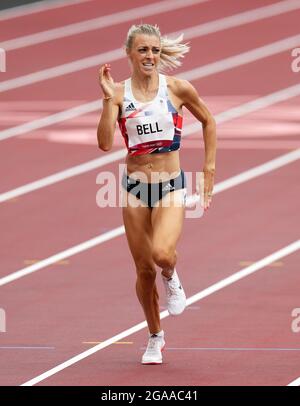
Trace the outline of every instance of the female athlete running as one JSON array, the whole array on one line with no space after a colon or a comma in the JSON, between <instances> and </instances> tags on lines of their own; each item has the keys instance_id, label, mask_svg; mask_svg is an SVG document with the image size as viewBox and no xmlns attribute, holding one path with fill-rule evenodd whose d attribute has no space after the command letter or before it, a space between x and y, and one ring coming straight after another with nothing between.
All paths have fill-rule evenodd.
<instances>
[{"instance_id":1,"label":"female athlete running","mask_svg":"<svg viewBox=\"0 0 300 406\"><path fill-rule=\"evenodd\" d=\"M164 335L160 322L159 299L156 283L156 267L160 267L167 298L167 307L170 314L175 315L182 313L186 305L186 297L175 268L177 258L176 245L180 236L183 224L186 188L184 173L180 167L179 154L181 137L183 105L202 123L205 148L204 171L204 209L208 208L211 202L215 171L216 149L216 130L215 121L193 86L187 81L162 74L166 69L180 66L180 59L190 48L182 42L183 35L173 40L161 36L158 26L143 24L131 26L127 35L126 50L132 70L131 77L123 82L115 83L111 74L111 66L106 64L99 69L99 81L103 94L103 109L98 127L97 135L99 148L108 152L112 147L117 120L128 151L122 183L126 203L123 208L123 216L127 239L137 272L136 292L146 318L149 330L149 339L147 348L142 358L142 364L162 364L162 350L165 344Z\"/></svg>"}]
</instances>

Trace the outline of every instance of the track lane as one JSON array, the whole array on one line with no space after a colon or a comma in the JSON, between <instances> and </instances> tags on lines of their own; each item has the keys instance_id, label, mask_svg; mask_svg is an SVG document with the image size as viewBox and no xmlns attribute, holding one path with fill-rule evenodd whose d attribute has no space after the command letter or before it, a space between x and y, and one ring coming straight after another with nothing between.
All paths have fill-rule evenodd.
<instances>
[{"instance_id":1,"label":"track lane","mask_svg":"<svg viewBox=\"0 0 300 406\"><path fill-rule=\"evenodd\" d=\"M100 341L117 333L141 320L142 316L134 295L134 276L133 265L123 236L70 259L69 265L56 265L43 270L43 274L34 274L15 283L1 288L1 306L7 310L7 316L10 321L10 333L1 336L2 345L50 345L56 348L55 352L39 353L39 363L31 364L32 351L14 352L14 360L5 376L0 379L5 384L18 384L22 380L31 378L86 348L82 343L86 341ZM294 163L283 168L227 191L215 197L211 211L200 221L186 220L183 235L179 247L179 264L185 288L189 296L242 268L239 261L255 261L294 241L298 236L297 230L293 227L297 210L297 196L300 190L295 178L285 198L286 206L278 198L283 186L295 171L299 170L299 163ZM229 155L225 166L228 170L229 162L240 169L246 158L253 158L242 152L237 156L235 151L236 160ZM132 366L136 374L137 366L134 356L139 354L131 349L131 356L125 348L123 356L128 357L124 365ZM179 323L171 320L163 322L170 336L176 336L170 332ZM107 365L107 361L97 361L98 355L90 359L93 366L98 364ZM103 370L103 376L99 376L97 371L98 384L103 384L108 377ZM3 350L2 362L7 363L11 355ZM292 293L296 283L292 282L286 289L291 288L291 298L297 298ZM194 310L190 310L185 313L195 322ZM81 373L81 382L85 384L84 375ZM197 244L191 244L190 235L194 236L193 241ZM214 313L214 318L207 319L213 321L219 315ZM64 377L57 375L61 382ZM240 292L240 299L245 296ZM183 331L190 331L183 326ZM255 204L251 198L254 194ZM90 372L85 375L90 378ZM99 354L100 360L104 356ZM116 379L120 379L117 372ZM238 307L235 301L234 308Z\"/></svg>"},{"instance_id":2,"label":"track lane","mask_svg":"<svg viewBox=\"0 0 300 406\"><path fill-rule=\"evenodd\" d=\"M58 362L60 362L66 358L66 357L74 355L79 347L82 352L82 347L78 345L78 341L75 340L81 339L82 335L82 329L83 325L86 320L83 323L81 315L83 314L88 315L93 314L92 319L87 320L94 328L91 334L96 331L97 337L99 332L97 321L103 319L102 312L99 317L99 315L94 313L96 308L99 304L98 299L98 292L100 291L99 286L103 287L104 284L111 283L106 280L106 273L107 267L101 267L101 277L100 282L97 286L94 280L94 285L90 288L90 281L85 280L87 274L86 267L91 263L91 267L98 266L99 262L99 254L101 251L101 259L105 266L105 258L107 258L109 263L112 264L113 269L119 269L123 270L125 263L127 268L126 279L124 279L124 274L120 279L120 274L113 275L112 289L103 295L103 290L101 290L101 301L100 305L102 306L101 311L107 310L107 306L108 300L113 299L112 301L117 304L113 306L113 318L108 324L109 328L111 328L111 335L120 330L116 331L116 326L117 324L119 329L127 320L124 316L130 314L132 317L134 323L137 321L141 320L141 314L140 309L138 309L136 300L132 292L132 296L127 297L128 293L133 291L132 287L134 283L134 276L132 270L132 265L130 259L126 250L124 252L122 251L126 245L124 238L122 237L123 244L120 245L120 240L117 245L112 245L109 243L110 248L114 250L113 252L118 252L118 256L120 256L123 262L114 261L111 263L111 252L105 257L107 253L107 249L104 249L104 245L98 249L93 250L95 255L92 257L92 249L89 253L85 253L88 255L79 256L79 255L73 258L76 259L76 263L72 261L69 265L67 264L61 264L56 267L52 267L47 270L45 270L48 276L48 277L43 276L43 281L44 285L40 289L40 282L41 278L37 275L27 280L25 286L19 287L20 298L19 302L17 298L15 301L15 295L10 293L16 291L11 289L9 296L12 300L14 298L10 304L7 302L9 306L9 314L17 314L17 318L14 321L13 327L14 341L15 344L20 344L23 339L27 344L29 343L28 338L29 336L29 340L32 340L32 334L35 334L35 337L39 337L39 331L42 331L44 334L44 338L47 338L47 341L38 340L34 342L38 344L40 342L45 345L48 343L48 339L51 339L54 344L57 344L55 358L57 357ZM9 382L16 382L15 379L16 372L15 370L17 366L19 370L20 369L30 364L33 357L36 359L36 365L32 367L37 370L30 369L30 375L32 371L33 372L40 371L42 372L50 366L51 368L51 362L53 362L53 358L52 358L53 354L47 353L49 354L44 354L36 355L38 353L28 352L24 358L24 353L20 353L14 352L13 358L16 363L12 366L8 368L8 375L4 378ZM293 230L294 223L288 223L282 226L282 218L280 218L280 221L276 222L276 227L272 225L270 229L271 233L270 236L272 237L267 243L263 239L262 245L268 249L270 244L271 249L274 249L274 243L278 244L283 243L287 243L291 241L284 240L286 241L281 240L282 239L290 236L291 229L293 234L295 230ZM252 167L253 159L265 158L266 151L255 152L255 156L251 155L251 158L249 152L244 151L239 158L238 162L233 162L233 156L236 156L236 151L228 151L228 153L226 152L227 161L222 159L220 162L221 164L220 169L225 171L221 173L225 173L228 165L237 165L237 169L239 170L238 166L241 164L244 164L245 160L252 158L250 163ZM234 266L236 266L236 262L234 262L236 259L236 252L242 252L246 253L249 251L244 249L240 249L241 245L245 240L245 237L253 236L252 239L253 242L257 234L257 224L252 221L250 233L241 232L241 235L239 234L237 239L239 244L236 247L237 251L230 250L230 258L226 264L228 267L224 271L226 272L230 269L231 271ZM133 365L133 371L128 372L127 376L128 378L127 382L131 380L135 379L136 375L137 366L135 358L133 364L132 350L128 346L128 350L123 349L119 347L118 352L119 354L122 353L118 361L119 364L121 358L124 362L124 365L128 366L129 365ZM232 200L238 201L238 205L241 203L239 194L233 194L230 199L227 200L227 205L225 202L225 207L227 207L227 213L222 213L222 220L226 219L226 223L223 229L223 232L226 232L226 230L230 229L231 225L227 220L233 217L235 221L234 224L243 227L243 223L236 222L236 219L240 220L235 216L237 215L232 215L232 212L228 211L229 207L232 211ZM96 362L96 358L90 359L93 365L91 372L92 380L95 378L92 374L95 368L98 372L98 367L100 364L103 368L106 364L107 366L109 361L113 366L112 368L108 368L108 372L111 372L116 364L115 359L116 361L115 355L110 356L103 361L101 354L100 362ZM222 374L222 372L219 367L221 362L225 361L227 367L236 370L239 375L241 374L241 371L236 369L236 364L231 363L232 359L225 359L221 357L221 359L217 359L215 362L218 370L215 371L215 375ZM78 218L78 212L75 207L72 206L72 204L77 198L74 192L75 200L70 199L69 203L70 214L67 219L68 225L73 221L77 215ZM269 205L259 205L259 209L263 213L268 212L271 219L278 217L278 213L282 213L281 211L279 212L277 205L274 212L273 208L270 212L268 206ZM84 382L82 375L82 369L81 364L77 367L73 368L72 369L73 378L79 379L79 382ZM105 379L110 379L110 385L112 381L117 382L122 382L123 376L118 375L114 377L104 374L101 378L101 382L105 382ZM37 304L44 300L46 292L52 296L45 302L45 305L42 310L38 308ZM51 205L48 206L47 204L43 205L45 202L44 198L38 201L42 204L43 210L45 209L47 213L51 213ZM50 247L46 245L50 242L47 239L47 233L44 229L44 234L39 237L45 246ZM294 203L297 199L296 198L298 194L298 189L292 189L297 194L293 198L293 200L290 214L296 213L295 210ZM253 371L257 371L256 370L260 364L254 362L251 366L251 371L250 382L253 378ZM293 369L293 364L289 357L287 362L285 371L289 373L291 370L291 366ZM272 357L271 363L266 362L266 364L270 365L272 368L275 362L275 364L282 359ZM245 206L241 211L240 215L241 217L241 213L246 211L248 214L253 209L252 205L249 207L247 203L245 210ZM193 165L199 156L199 151L194 151L196 155L189 156L189 160L193 158ZM188 289L194 288L194 282L193 284L194 279L190 279L193 282L189 282L186 278L187 288ZM120 302L120 298L125 302L124 309L121 309L121 313L118 311L120 310L118 306ZM202 236L202 242L203 240L203 235L205 235L205 229L197 228L197 232L201 231L201 236L199 233L199 240ZM22 370L22 375L24 372L24 380L33 377L28 375L28 370ZM28 224L24 224L28 231L31 226L30 221L32 219L31 214L28 217ZM117 286L123 286L124 289L120 296L120 292L113 290ZM286 168L284 168L288 170L288 176L286 175L283 179L286 185L286 179L290 179L290 170L287 166ZM224 252L221 252L220 255L219 260L221 264L224 264ZM202 252L210 252L210 248L214 244L210 245L211 241L209 237L207 244L207 251ZM60 373L61 382L69 380L69 376L61 375ZM189 260L191 263L192 258L196 258L191 251L189 246L188 245L187 252L192 254ZM293 173L300 170L298 165L294 164L292 165L297 165L292 167ZM220 243L222 247L222 240L215 240L212 241L216 246L220 246L215 243ZM90 301L86 294L81 295L85 288L90 295ZM141 334L141 345L144 345L145 334ZM207 234L211 231L212 224L208 223L207 228ZM61 227L57 230L62 233L65 232L65 229L61 223ZM262 192L261 195L264 196L265 186L265 182L263 182L264 187L260 187ZM194 248L194 253L198 255L199 251L199 246ZM27 336L21 334L21 327L23 327L25 332L29 335ZM268 151L267 153L273 153L277 155L281 151ZM190 356L188 355L189 364L190 366L191 359L196 357L192 355ZM60 278L57 281L56 276L54 279L54 274L56 274L59 273ZM289 284L292 281L288 281L287 287L287 291L290 292L290 288ZM233 319L230 313L227 319L236 321L234 317ZM49 194L49 203L51 203L51 199L53 202L53 194L50 196ZM70 297L70 303L67 306L65 300ZM99 268L97 268L95 272L98 278L99 275ZM228 234L224 237L223 241L227 242L228 238ZM66 335L63 339L66 341L63 344L61 340L62 335ZM251 252L256 254L255 246L253 246L253 251L251 248ZM128 270L129 271L132 279L129 281L128 274ZM12 355L8 354L4 356L12 359ZM276 198L267 203L272 205ZM72 268L72 275L69 271L69 268L70 264ZM211 280L205 274L204 280ZM9 342L10 338L12 338L12 334L11 336L5 336ZM280 235L276 234L276 230L280 229ZM298 376L298 372L295 373L293 372L292 376ZM279 195L276 187L275 197ZM78 183L79 187L75 190L78 190L83 185ZM9 218L12 219L14 215L13 211ZM81 261L79 267L77 262L78 258ZM189 340L191 337L183 337L183 339ZM210 377L205 376L204 379L210 380ZM225 158L225 153L222 152L222 158ZM95 290L97 295L96 300L94 298ZM171 326L169 326L167 330L171 332ZM178 358L175 354L174 358L175 362ZM91 194L91 188L86 192ZM80 285L81 288L78 293L77 289ZM273 184L271 179L270 179L269 185ZM71 300L74 300L74 296L76 299L74 304ZM187 264L190 263L186 261L181 263ZM0 306L5 307L1 301ZM134 307L133 313L129 311ZM126 350L126 354L124 358L122 357ZM236 233L234 233L233 238L236 238ZM189 163L183 161L186 166ZM276 182L278 181L277 176L274 181ZM87 282L85 286L83 286L83 282ZM27 297L24 301L24 293ZM276 171L277 173L282 172L282 170ZM47 218L50 224L51 219L49 215L49 221ZM98 379L95 384L99 385ZM282 186L279 185L278 186L278 190L280 186L282 191ZM72 276L70 281L68 275ZM58 299L56 302L55 300L57 296L58 294ZM48 382L51 384L52 380L51 380L45 382ZM34 237L36 242L37 240L36 235ZM292 279L293 286L296 286ZM288 214L286 210L283 214ZM173 336L176 337L175 330ZM89 205L87 205L86 208L89 209ZM220 220L219 216L219 228L220 226ZM247 357L245 357L245 362L247 361ZM38 211L39 207L35 206ZM193 234L194 236L194 229L192 229ZM263 255L268 254L268 252L264 253ZM87 182L83 178L82 181ZM64 192L61 196L65 196ZM269 196L273 197L273 193ZM289 205L286 209L290 209ZM261 220L265 220L264 216ZM32 238L33 233L29 237ZM193 269L191 265L189 269ZM73 269L75 269L75 273L74 275ZM103 338L107 338L106 334ZM137 358L139 360L140 353ZM70 231L73 230L70 226ZM83 233L80 233L81 238ZM275 243L273 238L276 238ZM223 253L223 258L220 257ZM226 382L231 382L230 379ZM258 222L258 224L264 224L259 222ZM281 238L280 241L276 239ZM63 238L62 240L58 242L63 242ZM233 266L231 266L231 259ZM34 288L32 283L32 282L34 282ZM132 308L131 303L134 304ZM174 377L174 370L172 371ZM236 190L240 190L237 187ZM243 192L245 194L245 188ZM70 197L72 198L72 192ZM85 210L85 213L89 211ZM89 212L89 215L93 213ZM190 235L190 233L189 233L185 235ZM16 249L19 247L16 245ZM184 249L182 245L182 251ZM207 269L210 267L207 265ZM53 272L53 268L56 270ZM92 271L94 273L94 267ZM217 270L215 269L211 273ZM29 323L28 320L32 320ZM60 322L57 324L57 320ZM208 358L211 356L208 354ZM76 368L76 372L74 372L75 368ZM14 384L22 383L18 382ZM61 218L66 218L62 216ZM74 223L74 228L76 225ZM62 268L65 266L67 268ZM49 276L51 272L51 277ZM6 290L6 295L8 292ZM82 307L82 302L84 304ZM125 309L126 311L122 313ZM112 322L114 324L109 324ZM38 331L38 326L40 328ZM73 336L74 330L75 334ZM46 209L49 207L49 210ZM184 261L184 258L181 259ZM26 303L26 306L23 305ZM126 304L129 303L129 306ZM233 304L236 306L236 303ZM241 326L244 328L244 325ZM169 354L168 357L170 360ZM181 358L184 360L184 357ZM211 95L213 94L207 93ZM59 221L59 217L57 220ZM55 332L52 330L56 330ZM52 359L52 361L48 360ZM87 220L90 221L91 219ZM226 254L227 256L227 249ZM200 279L200 272L199 277ZM66 306L68 307L65 309ZM194 324L194 317L193 322ZM75 311L78 310L78 312ZM137 313L134 312L137 311ZM212 315L215 316L215 314ZM230 335L227 336L230 337ZM237 360L240 361L240 359ZM150 377L152 379L154 378ZM222 203L223 205L223 200ZM32 214L33 216L33 211ZM39 252L41 251L36 251ZM24 281L25 283L25 278ZM221 309L221 304L220 307ZM205 357L204 360L205 362ZM246 362L245 365L246 367ZM26 378L25 376L26 373ZM161 379L160 382L161 384ZM193 277L194 278L194 274Z\"/></svg>"},{"instance_id":3,"label":"track lane","mask_svg":"<svg viewBox=\"0 0 300 406\"><path fill-rule=\"evenodd\" d=\"M125 3L109 2L102 0L92 0L51 10L44 11L19 17L5 21L1 21L1 41L12 39L22 36L39 32L73 23L82 21L84 15L84 19L94 18L96 14L99 15L99 5L100 3L102 15L105 15L118 12L121 10L126 10L129 8L141 5L140 0L129 0ZM151 4L153 0L146 0L143 4Z\"/></svg>"},{"instance_id":4,"label":"track lane","mask_svg":"<svg viewBox=\"0 0 300 406\"><path fill-rule=\"evenodd\" d=\"M133 23L139 23L138 19L101 29L40 44L29 47L21 48L17 50L9 51L10 59L10 68L3 76L5 80L20 76L65 63L118 48L122 46L129 26ZM248 3L239 6L231 0L225 3L226 9L217 9L211 2L189 5L177 10L171 10L151 16L144 15L142 20L146 23L153 23L154 20L160 26L163 33L171 33L186 29L195 26L252 10L258 9L254 4ZM261 39L271 37L273 33L277 39L279 33L274 29L269 30L269 20L275 19L274 24L278 25L280 18L287 18L292 20L287 25L284 20L279 23L282 25L282 36L285 31L291 32L293 27L297 27L297 16L300 12L296 10L282 14L277 17L266 18L260 21L267 24ZM68 52L59 52L58 49L68 50ZM251 27L253 23L244 25ZM235 37L233 44L237 42ZM6 44L1 45L4 49ZM103 37L107 41L102 41ZM168 21L165 20L168 15Z\"/></svg>"},{"instance_id":5,"label":"track lane","mask_svg":"<svg viewBox=\"0 0 300 406\"><path fill-rule=\"evenodd\" d=\"M180 319L168 318L163 321L167 341L163 366L151 367L143 366L139 364L146 342L146 330L130 336L125 340L133 344L113 345L86 359L43 381L39 385L88 385L104 386L119 385L150 386L154 385L173 386L285 386L299 371L300 351L298 334L291 332L291 310L298 305L297 283L298 279L297 267L300 257L298 252L284 258L281 266L271 265L251 276L195 304L186 310ZM202 270L194 269L194 273L202 273Z\"/></svg>"},{"instance_id":6,"label":"track lane","mask_svg":"<svg viewBox=\"0 0 300 406\"><path fill-rule=\"evenodd\" d=\"M97 174L103 170L118 174L118 168L117 163L112 163L98 170L91 171L83 175L72 178L65 182L60 182L32 194L28 194L2 204L1 209L2 224L3 230L7 230L7 234L0 247L3 264L2 276L24 267L24 260L33 259L39 260L104 232L121 224L121 218L116 219L114 215L115 209L109 208L100 211L96 204L96 194L100 187L96 183ZM265 150L250 155L247 149L242 150L244 157L241 163L241 167L231 167L225 157L235 155L235 150L222 149L218 159L220 167L216 176L216 183L236 174L280 155L286 151L277 149ZM198 138L198 149L191 149L188 141L186 145L188 150L181 153L182 167L187 171L201 170L203 158L203 142ZM89 220L82 228L81 221L89 212ZM256 116L253 112L248 119L251 129L252 123ZM11 250L11 246L15 247L13 255ZM186 139L183 139L183 149L185 143ZM227 167L232 168L227 173ZM55 197L56 205L52 203ZM17 223L12 219L18 218ZM195 142L195 135L191 142ZM47 238L43 237L46 232Z\"/></svg>"},{"instance_id":7,"label":"track lane","mask_svg":"<svg viewBox=\"0 0 300 406\"><path fill-rule=\"evenodd\" d=\"M64 51L64 41L58 41L58 45L54 42L54 48L55 53L52 59L56 60L56 55L63 54L66 62L72 62L76 62L76 67L73 68L66 64L62 64L58 61L55 63L52 62L47 65L47 69L38 70L38 69L33 70L31 65L29 63L30 75L33 71L35 76L26 78L26 68L24 74L22 71L16 76L12 71L13 79L9 80L9 69L3 76L3 81L0 87L1 90L8 93L5 98L7 100L11 100L11 95L16 91L24 89L26 91L27 84L23 86L17 84L17 80L22 82L29 80L29 83L33 86L40 83L43 85L43 81L52 81L57 79L52 75L58 75L57 80L63 79L65 77L72 76L72 73L65 73L61 76L63 72L72 72L72 69L76 70L74 74L84 74L91 63L96 69L99 63L100 65L98 54L99 56L99 38L98 33L91 33L91 39L83 43L81 47L79 47L79 51L72 46L67 46L77 52L83 52L86 57L79 62L78 58L69 58ZM297 30L297 15L299 19L300 11L295 11L283 15L262 20L253 23L238 27L232 29L233 31L237 30L241 30L238 36L230 37L230 32L227 37L232 38L228 45L228 49L236 49L238 54L239 49L246 50L248 41L253 41L253 29L257 27L257 40L253 42L263 45L267 42L264 38L269 36L268 32L275 32L275 39L280 39L285 38L283 26L280 31L275 29L281 21L290 21L285 25L288 33L299 34ZM224 42L224 46L220 47L220 41L214 42L211 45L205 41L205 37L199 37L197 41L197 45L200 46L202 40L202 46L200 51L201 59L205 64L219 58L215 58L209 51L214 48L218 56L228 55L226 44ZM178 24L175 25L173 21L181 15L182 10L177 10L169 15L175 17L167 25L175 28L171 29L165 29L165 33L176 31L176 32L180 31ZM123 25L124 29L122 31L122 25L114 27L113 34L115 38L124 38L128 29L128 24ZM35 58L40 47L34 47L26 52L26 61L31 56L30 60ZM106 50L117 49L118 60L123 53L121 43L119 42L116 48L108 42L109 46ZM268 28L268 21L272 21L274 18L274 24L277 22L269 31L267 31L264 23L266 23ZM207 36L211 42L214 40L215 35L222 35L222 31ZM91 53L91 52L86 53L86 49L90 48L88 44L94 44L95 52ZM163 17L157 17L156 22L159 24L163 21ZM195 51L194 43L197 38L193 38L191 42L193 47L191 51ZM104 58L114 62L113 57L108 55ZM49 50L43 59L47 60L49 54L51 58ZM16 61L12 66L20 66L20 62ZM38 72L38 76L42 75L42 79L35 79ZM91 60L91 57L97 57L97 61ZM187 65L192 58L187 58ZM10 87L5 87L5 91L1 88L5 85ZM182 31L188 27L182 27ZM53 67L55 67L55 73L53 73ZM237 42L237 37L241 39ZM246 43L244 38L248 38ZM58 48L60 43L62 48ZM224 32L231 31L230 29ZM186 39L188 41L188 35ZM78 65L80 62L80 68ZM17 88L16 86L22 86Z\"/></svg>"},{"instance_id":8,"label":"track lane","mask_svg":"<svg viewBox=\"0 0 300 406\"><path fill-rule=\"evenodd\" d=\"M32 134L7 140L1 143L1 155L10 156L10 160L1 160L1 169L6 175L1 184L0 189L1 193L56 172L65 168L84 162L88 159L92 159L104 155L97 147L96 142L95 129L97 125L98 118L97 114L91 114L36 131ZM209 107L214 114L239 104L254 99L259 95L271 93L277 90L279 85L283 88L297 83L297 74L293 73L290 68L288 52L277 55L257 62L221 73L215 74L193 82L202 97L209 100ZM93 140L91 145L74 145L63 142L64 138L73 137L73 130L78 138L83 137ZM296 113L298 98L294 101L290 101L285 108L285 113L289 108ZM122 146L122 138L117 130L116 137L116 143L113 151ZM41 157L47 156L47 160L33 158L32 153L36 154L37 147ZM15 172L16 165L26 168L26 171ZM261 73L264 69L271 73L267 79ZM51 142L51 138L62 141L63 149L60 142ZM248 127L254 126L252 122L248 120ZM261 113L258 113L259 121L262 122ZM268 126L272 132L270 120L268 119ZM254 89L259 89L255 96ZM280 123L285 124L284 117ZM42 142L43 138L49 141ZM15 151L11 155L11 149ZM58 163L57 157L61 157ZM23 152L28 150L28 154Z\"/></svg>"}]
</instances>

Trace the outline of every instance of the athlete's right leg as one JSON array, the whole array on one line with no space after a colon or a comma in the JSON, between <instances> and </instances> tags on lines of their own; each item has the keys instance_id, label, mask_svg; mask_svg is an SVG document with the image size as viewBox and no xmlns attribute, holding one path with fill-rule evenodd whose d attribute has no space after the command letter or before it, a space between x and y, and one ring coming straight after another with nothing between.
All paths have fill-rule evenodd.
<instances>
[{"instance_id":1,"label":"athlete's right leg","mask_svg":"<svg viewBox=\"0 0 300 406\"><path fill-rule=\"evenodd\" d=\"M129 247L135 263L137 275L136 290L138 298L143 308L148 325L149 331L152 335L161 331L159 309L159 297L155 281L156 275L155 263L152 258L152 236L151 209L145 206L132 207L129 202L123 209L123 218ZM124 191L131 200L137 201L136 197L131 194Z\"/></svg>"}]
</instances>

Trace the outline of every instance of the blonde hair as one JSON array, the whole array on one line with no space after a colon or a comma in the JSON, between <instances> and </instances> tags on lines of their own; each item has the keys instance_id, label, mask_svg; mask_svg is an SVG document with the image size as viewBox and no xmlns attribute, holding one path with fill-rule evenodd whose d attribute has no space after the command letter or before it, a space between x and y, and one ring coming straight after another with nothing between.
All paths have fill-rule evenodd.
<instances>
[{"instance_id":1,"label":"blonde hair","mask_svg":"<svg viewBox=\"0 0 300 406\"><path fill-rule=\"evenodd\" d=\"M181 60L184 56L190 50L190 46L186 43L182 43L183 38L183 34L174 39L171 39L161 35L159 27L157 25L143 24L140 25L132 25L129 30L127 35L127 39L125 44L126 48L130 50L132 47L135 36L140 34L149 35L153 35L159 38L161 46L160 63L158 69L161 71L170 70L181 66Z\"/></svg>"}]
</instances>

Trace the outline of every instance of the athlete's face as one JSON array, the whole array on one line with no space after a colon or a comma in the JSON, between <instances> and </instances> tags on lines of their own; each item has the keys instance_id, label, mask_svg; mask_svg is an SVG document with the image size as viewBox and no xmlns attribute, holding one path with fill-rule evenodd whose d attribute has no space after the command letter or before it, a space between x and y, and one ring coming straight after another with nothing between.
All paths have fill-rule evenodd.
<instances>
[{"instance_id":1,"label":"athlete's face","mask_svg":"<svg viewBox=\"0 0 300 406\"><path fill-rule=\"evenodd\" d=\"M127 52L132 64L134 70L139 71L145 75L150 75L156 70L159 63L160 57L161 46L159 38L153 35L143 35L139 34L141 35L136 35L133 41L132 48L129 50Z\"/></svg>"}]
</instances>

